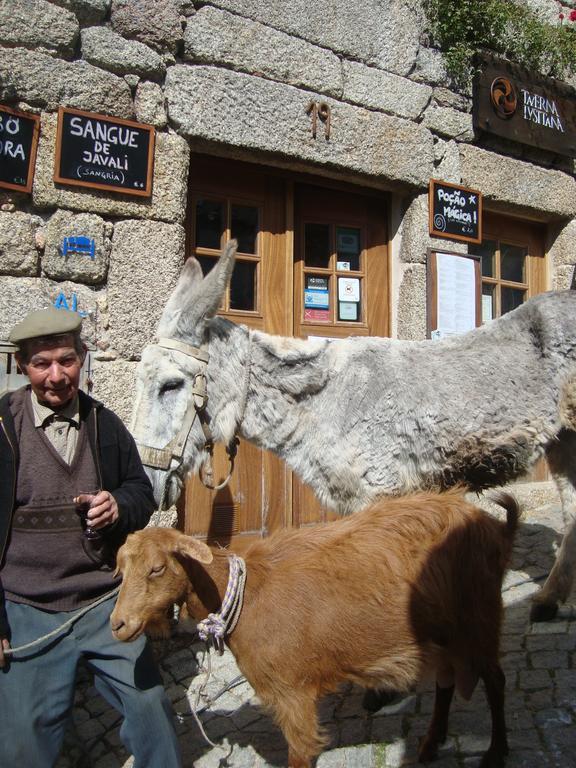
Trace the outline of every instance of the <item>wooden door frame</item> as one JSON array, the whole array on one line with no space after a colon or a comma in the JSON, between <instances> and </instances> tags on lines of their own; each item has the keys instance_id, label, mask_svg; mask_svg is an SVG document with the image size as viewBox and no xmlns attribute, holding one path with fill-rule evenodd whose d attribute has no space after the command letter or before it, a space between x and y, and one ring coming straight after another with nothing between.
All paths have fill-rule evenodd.
<instances>
[{"instance_id":1,"label":"wooden door frame","mask_svg":"<svg viewBox=\"0 0 576 768\"><path fill-rule=\"evenodd\" d=\"M186 255L193 252L194 213L192 201L196 193L219 196L246 198L251 196L255 199L262 198L262 183L266 190L266 201L275 196L284 201L273 206L262 228L262 255L266 254L267 264L263 272L261 290L262 311L249 315L236 311L222 312L223 316L273 334L293 336L295 232L295 199L297 185L304 184L362 197L371 211L372 222L369 240L380 237L385 233L386 260L382 267L385 271L387 309L383 323L379 324L373 313L377 310L368 303L368 323L379 325L377 335L388 335L390 331L391 312L390 255L392 251L390 239L390 194L381 190L366 188L330 179L208 155L194 153L191 157L186 220ZM262 477L261 498L263 523L261 532L269 532L281 528L292 527L294 523L293 474L276 455L262 451ZM180 528L187 531L185 491L178 507L178 523ZM215 493L196 485L204 503L213 504ZM233 542L242 545L258 536L257 532L239 536ZM366 280L383 278L372 269L369 259ZM283 285L282 291L273 299L274 286ZM352 333L355 328L348 328L347 332Z\"/></svg>"}]
</instances>

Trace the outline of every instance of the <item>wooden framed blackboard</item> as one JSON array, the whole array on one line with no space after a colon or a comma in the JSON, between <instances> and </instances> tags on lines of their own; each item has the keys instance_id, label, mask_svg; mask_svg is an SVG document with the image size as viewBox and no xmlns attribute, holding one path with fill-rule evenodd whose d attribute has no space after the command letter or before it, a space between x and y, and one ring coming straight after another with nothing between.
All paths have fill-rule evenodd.
<instances>
[{"instance_id":1,"label":"wooden framed blackboard","mask_svg":"<svg viewBox=\"0 0 576 768\"><path fill-rule=\"evenodd\" d=\"M40 118L36 115L16 111L0 104L0 187L30 193L32 188L36 155L40 126Z\"/></svg>"},{"instance_id":2,"label":"wooden framed blackboard","mask_svg":"<svg viewBox=\"0 0 576 768\"><path fill-rule=\"evenodd\" d=\"M476 190L432 178L429 183L429 233L433 236L473 243L480 243L482 239L482 193Z\"/></svg>"},{"instance_id":3,"label":"wooden framed blackboard","mask_svg":"<svg viewBox=\"0 0 576 768\"><path fill-rule=\"evenodd\" d=\"M154 126L83 111L59 107L54 180L59 183L99 189L139 196L151 196L152 189L155 131Z\"/></svg>"},{"instance_id":4,"label":"wooden framed blackboard","mask_svg":"<svg viewBox=\"0 0 576 768\"><path fill-rule=\"evenodd\" d=\"M481 257L473 255L438 249L429 249L427 255L427 338L440 339L459 334L480 326L482 322L481 305Z\"/></svg>"}]
</instances>

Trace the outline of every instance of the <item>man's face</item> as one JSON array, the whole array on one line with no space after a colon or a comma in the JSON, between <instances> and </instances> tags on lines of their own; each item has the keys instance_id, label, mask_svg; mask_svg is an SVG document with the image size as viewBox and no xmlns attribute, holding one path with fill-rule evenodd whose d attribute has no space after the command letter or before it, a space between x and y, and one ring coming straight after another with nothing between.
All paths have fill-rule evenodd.
<instances>
[{"instance_id":1,"label":"man's face","mask_svg":"<svg viewBox=\"0 0 576 768\"><path fill-rule=\"evenodd\" d=\"M57 409L64 408L78 393L81 368L83 363L84 355L80 356L74 346L73 335L56 337L54 340L48 339L28 342L28 359L26 363L17 355L18 363L29 379L32 389L40 402L52 408Z\"/></svg>"}]
</instances>

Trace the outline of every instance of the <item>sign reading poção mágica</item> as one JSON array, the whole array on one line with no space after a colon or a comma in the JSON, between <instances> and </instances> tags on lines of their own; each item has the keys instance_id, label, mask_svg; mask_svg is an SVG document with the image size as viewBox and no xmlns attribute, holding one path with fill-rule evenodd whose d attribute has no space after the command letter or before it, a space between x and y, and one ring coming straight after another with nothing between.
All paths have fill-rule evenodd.
<instances>
[{"instance_id":1,"label":"sign reading po\u00e7\u00e3o m\u00e1gica","mask_svg":"<svg viewBox=\"0 0 576 768\"><path fill-rule=\"evenodd\" d=\"M482 239L482 195L479 191L431 178L429 185L429 234L434 236L474 243L480 243Z\"/></svg>"},{"instance_id":2,"label":"sign reading po\u00e7\u00e3o m\u00e1gica","mask_svg":"<svg viewBox=\"0 0 576 768\"><path fill-rule=\"evenodd\" d=\"M153 126L92 113L60 107L59 111L56 150L54 182L101 189L133 195L151 196L152 185L155 131Z\"/></svg>"},{"instance_id":3,"label":"sign reading po\u00e7\u00e3o m\u00e1gica","mask_svg":"<svg viewBox=\"0 0 576 768\"><path fill-rule=\"evenodd\" d=\"M38 140L40 120L37 115L18 112L0 104L0 187L26 192L30 192L32 189L36 152Z\"/></svg>"},{"instance_id":4,"label":"sign reading po\u00e7\u00e3o m\u00e1gica","mask_svg":"<svg viewBox=\"0 0 576 768\"><path fill-rule=\"evenodd\" d=\"M567 84L545 77L514 64L483 54L478 60L478 68L473 87L473 124L476 133L491 133L507 139L572 157L576 157L576 90Z\"/></svg>"}]
</instances>

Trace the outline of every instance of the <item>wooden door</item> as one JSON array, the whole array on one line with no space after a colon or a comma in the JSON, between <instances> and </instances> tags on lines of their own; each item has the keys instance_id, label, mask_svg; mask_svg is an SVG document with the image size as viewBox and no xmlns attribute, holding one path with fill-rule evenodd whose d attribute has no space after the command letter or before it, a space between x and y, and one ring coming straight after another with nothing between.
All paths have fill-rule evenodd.
<instances>
[{"instance_id":1,"label":"wooden door","mask_svg":"<svg viewBox=\"0 0 576 768\"><path fill-rule=\"evenodd\" d=\"M191 161L188 210L187 255L197 257L205 273L213 266L223 245L235 236L239 245L234 273L220 313L235 322L276 334L291 335L291 317L292 283L290 237L286 225L286 183L282 177L271 175L255 166L204 156L193 156ZM210 543L228 544L234 540L234 547L284 525L290 498L290 472L276 456L260 450L246 441L241 441L232 476L227 487L219 491L208 490L195 476L189 480L179 505L179 525L186 533L207 538ZM214 479L217 484L227 476L228 464L224 446L216 445L214 460Z\"/></svg>"},{"instance_id":2,"label":"wooden door","mask_svg":"<svg viewBox=\"0 0 576 768\"><path fill-rule=\"evenodd\" d=\"M273 334L307 336L388 335L388 270L386 232L386 197L365 196L349 190L323 188L304 184L292 174L224 159L196 155L191 159L187 236L187 253L199 259L205 274L215 262L223 245L232 237L238 237L239 247L235 269L220 314L232 320ZM229 486L218 492L207 490L196 477L189 479L179 505L179 526L186 532L226 546L233 541L235 547L282 527L303 525L332 517L320 508L311 490L294 480L292 474L277 457L242 440ZM305 311L304 288L312 278L327 280L330 317ZM328 230L330 253L327 263L311 263L309 254L314 232L318 238ZM228 463L223 445L215 447L214 478L217 483L227 475ZM336 299L341 279L358 288L358 298Z\"/></svg>"},{"instance_id":3,"label":"wooden door","mask_svg":"<svg viewBox=\"0 0 576 768\"><path fill-rule=\"evenodd\" d=\"M339 338L355 335L389 336L389 295L386 200L384 196L365 196L346 190L332 190L310 185L298 185L295 191L294 286L294 335L302 337L317 336ZM339 515L322 507L311 489L293 477L293 526L300 526L333 519Z\"/></svg>"}]
</instances>

